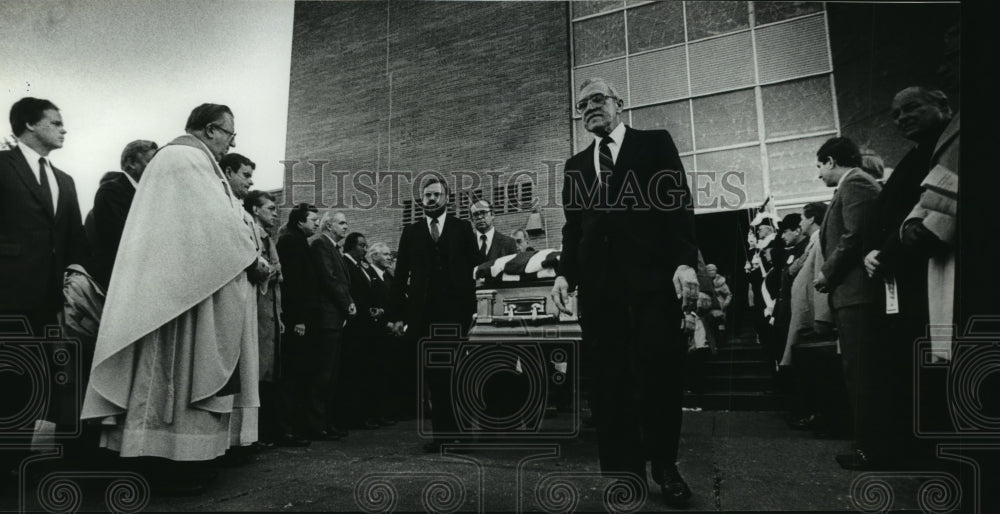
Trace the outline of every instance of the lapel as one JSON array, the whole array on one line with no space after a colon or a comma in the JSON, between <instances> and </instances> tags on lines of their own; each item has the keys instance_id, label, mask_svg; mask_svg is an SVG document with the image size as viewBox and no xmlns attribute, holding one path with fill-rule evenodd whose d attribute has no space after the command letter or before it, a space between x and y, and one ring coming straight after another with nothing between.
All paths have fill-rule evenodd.
<instances>
[{"instance_id":1,"label":"lapel","mask_svg":"<svg viewBox=\"0 0 1000 514\"><path fill-rule=\"evenodd\" d=\"M446 245L450 238L452 233L457 229L457 220L445 212L445 218L446 220L444 224L443 231L442 229L438 243L438 245ZM429 235L429 228L428 233Z\"/></svg>"},{"instance_id":2,"label":"lapel","mask_svg":"<svg viewBox=\"0 0 1000 514\"><path fill-rule=\"evenodd\" d=\"M833 216L834 210L839 207L839 190L835 190L834 194L829 207L821 225L820 249L824 256L826 255L826 241L827 237L830 233L830 227Z\"/></svg>"},{"instance_id":3,"label":"lapel","mask_svg":"<svg viewBox=\"0 0 1000 514\"><path fill-rule=\"evenodd\" d=\"M936 144L932 155L931 162L937 162L942 151L949 146L950 142L956 137L958 136L960 128L960 113L956 113L952 119L948 124Z\"/></svg>"},{"instance_id":4,"label":"lapel","mask_svg":"<svg viewBox=\"0 0 1000 514\"><path fill-rule=\"evenodd\" d=\"M55 207L55 219L61 218L64 214L68 212L70 198L69 197L68 192L71 186L69 176L57 169L49 163L49 167L55 180L58 184L59 190L58 200Z\"/></svg>"},{"instance_id":5,"label":"lapel","mask_svg":"<svg viewBox=\"0 0 1000 514\"><path fill-rule=\"evenodd\" d=\"M583 152L583 162L578 171L580 172L585 180L585 184L589 187L596 181L596 170L594 166L594 155L596 143L595 139L586 148Z\"/></svg>"},{"instance_id":6,"label":"lapel","mask_svg":"<svg viewBox=\"0 0 1000 514\"><path fill-rule=\"evenodd\" d=\"M633 151L641 146L635 142L640 136L636 130L626 126L625 131L617 159L615 163L613 177L617 176L618 180L622 180L623 172L629 169L636 169L632 162L636 158L637 152Z\"/></svg>"},{"instance_id":7,"label":"lapel","mask_svg":"<svg viewBox=\"0 0 1000 514\"><path fill-rule=\"evenodd\" d=\"M43 192L23 153L18 146L11 151L11 157L17 174L38 203L42 205L47 204L43 200ZM54 220L54 215L46 210L51 218ZM59 185L61 192L63 189L63 185L60 181ZM61 193L59 196L60 201L64 198ZM54 171L52 175L58 179ZM57 212L59 212L58 206L56 206Z\"/></svg>"}]
</instances>

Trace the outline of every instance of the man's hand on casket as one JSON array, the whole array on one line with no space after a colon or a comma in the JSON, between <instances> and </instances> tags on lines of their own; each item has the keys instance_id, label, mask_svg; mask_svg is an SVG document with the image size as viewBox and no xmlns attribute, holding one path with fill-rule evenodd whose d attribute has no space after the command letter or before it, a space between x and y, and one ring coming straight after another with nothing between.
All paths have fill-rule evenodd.
<instances>
[{"instance_id":1,"label":"man's hand on casket","mask_svg":"<svg viewBox=\"0 0 1000 514\"><path fill-rule=\"evenodd\" d=\"M564 276L557 276L552 289L550 295L554 303L560 312L570 315L573 315L572 311L568 308L570 290L568 282Z\"/></svg>"},{"instance_id":2,"label":"man's hand on casket","mask_svg":"<svg viewBox=\"0 0 1000 514\"><path fill-rule=\"evenodd\" d=\"M685 265L679 265L673 276L673 282L678 299L682 299L682 309L686 312L694 311L697 307L699 295L699 283L696 271L691 266Z\"/></svg>"}]
</instances>

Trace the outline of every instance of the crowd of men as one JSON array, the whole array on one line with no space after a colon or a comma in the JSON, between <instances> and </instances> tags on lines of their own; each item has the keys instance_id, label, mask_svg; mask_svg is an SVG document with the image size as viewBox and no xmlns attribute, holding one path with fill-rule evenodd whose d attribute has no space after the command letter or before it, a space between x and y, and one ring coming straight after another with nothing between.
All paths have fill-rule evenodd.
<instances>
[{"instance_id":1,"label":"crowd of men","mask_svg":"<svg viewBox=\"0 0 1000 514\"><path fill-rule=\"evenodd\" d=\"M51 101L28 97L16 103L9 114L18 145L1 152L5 227L0 240L11 265L3 273L5 319L27 322L26 332L42 336L47 325L59 325L82 342L81 372L69 387L86 388L81 409L70 395L48 406L44 423L58 422L62 429L84 420L83 437L67 443L67 455L85 460L108 458L98 447L115 451L149 476L160 494L199 493L211 468L197 464L221 458L228 463L244 463L252 451L275 446L307 446L314 440L340 440L352 429L371 430L415 417L418 403L415 340L428 334L430 323L458 323L467 335L474 303L473 268L483 260L528 250L529 240L523 229L510 237L495 230L490 202L479 200L470 207L475 226L445 213L448 197L445 183L431 180L422 188L424 213L438 222L427 249L416 235L401 238L399 257L382 241L369 246L363 234L349 231L346 215L305 204L294 205L281 228L275 196L252 188L256 163L230 150L235 140L234 114L224 105L204 104L191 111L184 134L162 147L146 139L130 142L121 153L121 171L102 176L91 213L82 221L72 178L51 165L47 155L62 146L65 133L59 110ZM447 380L429 373L436 434L453 429ZM18 381L5 396L4 412L17 412L38 385ZM178 222L165 212L184 212L186 220L211 222ZM434 439L425 450L438 451L442 440ZM397 268L405 280L393 284ZM437 253L433 263L422 257ZM30 436L39 443L37 427Z\"/></svg>"},{"instance_id":2,"label":"crowd of men","mask_svg":"<svg viewBox=\"0 0 1000 514\"><path fill-rule=\"evenodd\" d=\"M150 141L133 141L122 151L121 170L102 179L91 214L82 222L72 177L52 166L47 155L62 146L65 133L58 107L46 100L25 97L11 108L10 121L19 145L0 153L0 257L4 258L0 312L25 318L34 334L59 321L84 342L84 405L68 419L86 421L84 435L68 453L106 447L148 469L161 491L183 494L201 491L206 469L195 464L227 455L238 461L248 448L310 445L310 441L342 439L350 429L374 429L416 416L416 341L429 335L460 342L468 335L476 306L474 268L487 260L528 249L527 233L500 234L488 201L471 205L471 223L448 213L448 184L433 176L420 185L423 217L403 230L394 255L386 243L368 244L364 234L352 232L346 214L298 204L280 228L274 196L252 189L255 162L230 150L236 137L234 114L224 105L204 104L192 110L182 135L161 147ZM838 423L852 429L856 444L853 454L837 457L842 466L860 470L895 461L906 452L899 374L912 366L913 343L932 324L951 324L958 122L940 91L907 87L893 100L893 115L904 136L917 143L883 185L863 169L861 150L846 137L831 138L816 152L820 178L835 191L831 204L813 203L781 220L758 285L768 297L766 343L775 361L808 370L803 348L836 340L844 368L802 385L814 395L797 412L800 426ZM710 277L704 319L716 319L731 297L723 279L699 264L691 196L679 155L667 130L639 131L622 123L623 102L614 85L600 78L582 81L576 107L595 142L565 163L563 248L550 298L565 313L576 290L592 388L590 396L601 471L647 477L647 464L668 505L683 506L692 495L677 466L685 356L691 336L686 316L699 310L699 266ZM466 439L456 424L449 374L426 370L434 438L424 449ZM839 379L845 382L850 409L830 413L831 400L815 398ZM948 360L948 340L935 340L935 357ZM31 392L23 387L4 397L15 403ZM53 409L73 409L71 401Z\"/></svg>"},{"instance_id":3,"label":"crowd of men","mask_svg":"<svg viewBox=\"0 0 1000 514\"><path fill-rule=\"evenodd\" d=\"M758 264L749 266L753 288L751 302L757 304L757 333L775 366L785 390L795 392L790 421L792 428L813 430L819 437L845 437L853 439L852 453L837 456L837 462L846 469L872 469L925 464L934 457L930 445L915 438L915 422L939 424L946 421L944 384L936 383L915 391L920 340L929 340L934 361L950 361L954 301L955 229L959 165L959 114L953 114L946 96L939 90L909 86L894 95L890 113L902 136L915 144L885 179L883 161L845 137L829 138L816 153L819 176L828 187L836 188L831 203L808 203L801 212L788 214L775 226L766 216L754 221ZM931 414L922 420L915 420L915 395Z\"/></svg>"}]
</instances>

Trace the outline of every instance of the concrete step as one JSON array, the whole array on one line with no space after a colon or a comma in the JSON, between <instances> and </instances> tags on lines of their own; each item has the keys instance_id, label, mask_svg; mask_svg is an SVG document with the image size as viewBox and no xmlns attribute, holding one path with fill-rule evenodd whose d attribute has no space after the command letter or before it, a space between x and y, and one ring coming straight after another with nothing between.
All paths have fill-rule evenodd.
<instances>
[{"instance_id":1,"label":"concrete step","mask_svg":"<svg viewBox=\"0 0 1000 514\"><path fill-rule=\"evenodd\" d=\"M706 392L724 392L739 391L743 392L762 391L774 388L773 379L769 374L727 374L725 375L713 375L705 376L703 380L704 386Z\"/></svg>"},{"instance_id":2,"label":"concrete step","mask_svg":"<svg viewBox=\"0 0 1000 514\"><path fill-rule=\"evenodd\" d=\"M762 376L770 376L774 366L765 360L721 360L713 361L711 360L704 363L705 376L747 376L751 375Z\"/></svg>"},{"instance_id":3,"label":"concrete step","mask_svg":"<svg viewBox=\"0 0 1000 514\"><path fill-rule=\"evenodd\" d=\"M756 392L733 392L729 393L706 393L700 397L691 393L684 393L683 406L687 408L698 407L707 411L777 411L786 410L788 403L788 396L774 393Z\"/></svg>"}]
</instances>

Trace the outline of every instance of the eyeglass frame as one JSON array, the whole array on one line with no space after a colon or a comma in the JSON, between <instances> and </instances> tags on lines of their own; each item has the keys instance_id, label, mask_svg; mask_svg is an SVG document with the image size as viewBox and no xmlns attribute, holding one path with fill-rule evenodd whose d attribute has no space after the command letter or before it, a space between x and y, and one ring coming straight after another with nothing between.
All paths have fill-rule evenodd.
<instances>
[{"instance_id":1,"label":"eyeglass frame","mask_svg":"<svg viewBox=\"0 0 1000 514\"><path fill-rule=\"evenodd\" d=\"M470 218L475 219L484 218L488 215L493 213L492 209L477 210L479 211L470 212Z\"/></svg>"},{"instance_id":2,"label":"eyeglass frame","mask_svg":"<svg viewBox=\"0 0 1000 514\"><path fill-rule=\"evenodd\" d=\"M236 136L236 132L225 129L213 122L208 125L211 126L225 133L230 136L230 141L234 139Z\"/></svg>"},{"instance_id":3,"label":"eyeglass frame","mask_svg":"<svg viewBox=\"0 0 1000 514\"><path fill-rule=\"evenodd\" d=\"M576 102L575 106L577 113L582 114L590 105L593 100L594 106L603 106L609 98L611 99L620 100L620 98L616 96L602 93L595 93ZM598 103L596 100L599 96L604 98Z\"/></svg>"}]
</instances>

